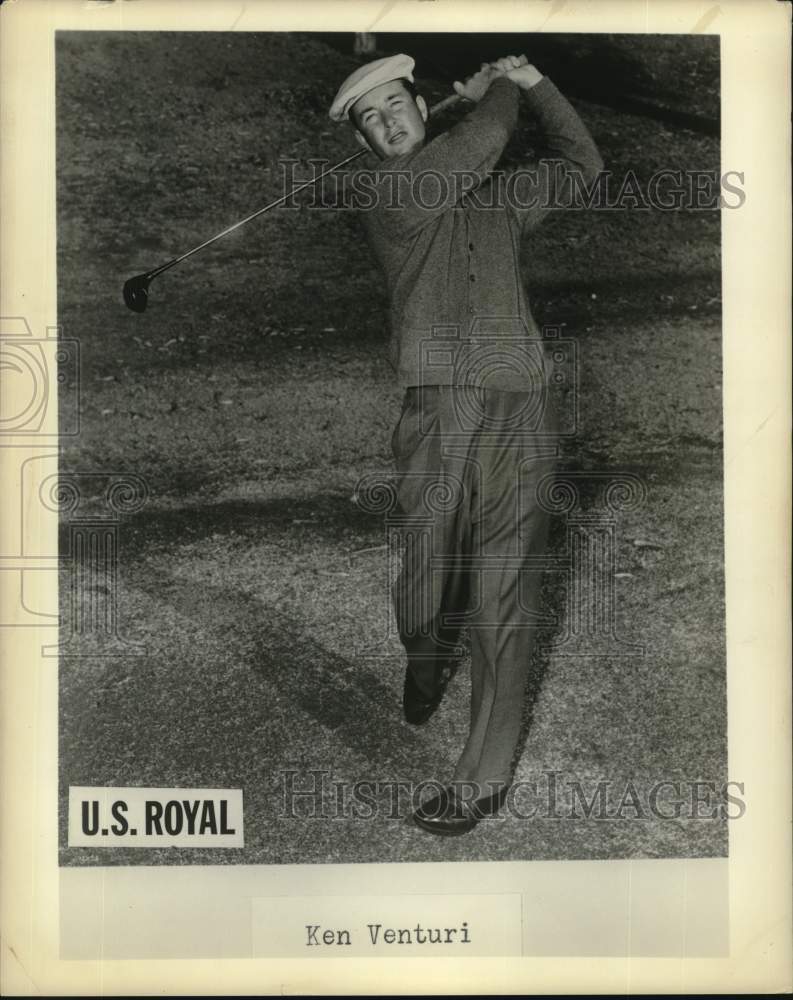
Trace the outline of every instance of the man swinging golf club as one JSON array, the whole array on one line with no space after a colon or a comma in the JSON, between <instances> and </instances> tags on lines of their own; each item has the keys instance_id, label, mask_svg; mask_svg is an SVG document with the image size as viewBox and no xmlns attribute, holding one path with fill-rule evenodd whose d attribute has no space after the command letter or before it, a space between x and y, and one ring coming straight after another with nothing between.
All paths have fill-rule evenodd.
<instances>
[{"instance_id":1,"label":"man swinging golf club","mask_svg":"<svg viewBox=\"0 0 793 1000\"><path fill-rule=\"evenodd\" d=\"M544 215L566 177L575 171L589 184L603 167L598 151L575 111L550 81L522 57L508 56L486 66L453 89L475 107L461 122L429 142L426 135L427 105L414 89L412 58L399 54L361 66L341 85L329 113L334 122L351 121L359 141L377 157L371 172L375 197L361 216L373 253L383 273L390 301L391 335L389 357L406 394L391 443L398 475L398 502L406 529L402 567L393 591L397 624L407 656L403 704L406 721L423 725L438 707L459 655L460 626L468 626L471 648L471 711L468 737L450 782L441 794L420 805L412 819L426 831L446 835L465 833L503 806L510 783L536 626L541 564L549 518L536 496L539 482L553 472L557 447L556 426L547 391L550 368L520 280L520 240ZM493 171L517 123L520 98L540 127L543 161L529 164L512 189Z\"/></svg>"}]
</instances>

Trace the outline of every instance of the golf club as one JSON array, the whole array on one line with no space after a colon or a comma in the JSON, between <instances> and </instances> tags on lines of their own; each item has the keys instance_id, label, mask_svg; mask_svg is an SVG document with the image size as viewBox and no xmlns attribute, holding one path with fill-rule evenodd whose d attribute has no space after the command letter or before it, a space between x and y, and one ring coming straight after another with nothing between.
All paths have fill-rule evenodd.
<instances>
[{"instance_id":1,"label":"golf club","mask_svg":"<svg viewBox=\"0 0 793 1000\"><path fill-rule=\"evenodd\" d=\"M144 313L148 303L148 288L154 278L185 260L268 211L282 204L299 192L317 183L329 174L352 162L367 152L364 147L311 179L296 186L286 194L228 227L197 246L153 269L128 279L123 286L123 299L128 308L137 313ZM428 115L433 116L449 108L462 99L456 92L431 107ZM520 63L526 63L523 58Z\"/></svg>"},{"instance_id":2,"label":"golf club","mask_svg":"<svg viewBox=\"0 0 793 1000\"><path fill-rule=\"evenodd\" d=\"M134 311L141 313L145 310L148 299L148 286L155 277L183 261L271 209L283 203L295 194L309 186L313 185L332 172L353 161L367 151L362 149L336 164L310 180L298 185L285 195L254 212L181 255L172 259L158 267L129 279L124 285L123 294L126 305Z\"/></svg>"}]
</instances>

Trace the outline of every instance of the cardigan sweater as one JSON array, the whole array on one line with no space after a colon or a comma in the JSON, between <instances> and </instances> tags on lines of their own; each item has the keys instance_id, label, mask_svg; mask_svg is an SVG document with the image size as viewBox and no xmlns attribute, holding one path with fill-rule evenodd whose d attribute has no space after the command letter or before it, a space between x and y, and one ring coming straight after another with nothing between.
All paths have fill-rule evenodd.
<instances>
[{"instance_id":1,"label":"cardigan sweater","mask_svg":"<svg viewBox=\"0 0 793 1000\"><path fill-rule=\"evenodd\" d=\"M575 172L589 185L604 166L595 144L573 108L547 77L525 92L525 102L540 126L542 157L509 176L492 173L518 120L519 86L505 77L498 77L470 113L447 132L411 152L383 159L370 173L374 194L367 209L359 211L371 248L385 276L390 305L390 361L401 385L453 384L526 391L550 376L538 329L530 311L520 273L520 253L523 236L545 216Z\"/></svg>"}]
</instances>

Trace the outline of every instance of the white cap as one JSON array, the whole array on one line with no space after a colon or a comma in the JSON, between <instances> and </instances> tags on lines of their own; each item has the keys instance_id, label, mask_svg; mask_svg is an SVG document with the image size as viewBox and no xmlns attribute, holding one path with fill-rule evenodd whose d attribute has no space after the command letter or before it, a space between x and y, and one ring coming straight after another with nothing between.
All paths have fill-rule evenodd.
<instances>
[{"instance_id":1,"label":"white cap","mask_svg":"<svg viewBox=\"0 0 793 1000\"><path fill-rule=\"evenodd\" d=\"M399 54L370 62L356 69L342 84L337 93L329 112L329 117L338 123L345 120L352 105L361 97L373 88L390 81L403 78L412 82L415 61L407 55Z\"/></svg>"}]
</instances>

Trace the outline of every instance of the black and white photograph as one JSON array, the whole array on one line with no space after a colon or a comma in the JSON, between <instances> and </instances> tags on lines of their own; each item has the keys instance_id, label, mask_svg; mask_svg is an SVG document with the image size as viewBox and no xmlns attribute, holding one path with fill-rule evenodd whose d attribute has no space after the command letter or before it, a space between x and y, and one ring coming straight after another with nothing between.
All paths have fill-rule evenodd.
<instances>
[{"instance_id":1,"label":"black and white photograph","mask_svg":"<svg viewBox=\"0 0 793 1000\"><path fill-rule=\"evenodd\" d=\"M728 823L742 812L741 791L728 785L725 696L720 217L742 203L741 178L720 176L718 36L379 34L159 32L62 32L56 36L58 321L64 335L80 331L81 392L62 393L63 422L81 426L61 447L62 549L69 547L73 585L62 585L65 653L60 674L60 773L64 864L288 863L707 857L726 856ZM72 847L66 843L68 788L96 786L243 790L245 846L140 848L126 833ZM166 829L153 814L147 833L189 832L184 806Z\"/></svg>"},{"instance_id":2,"label":"black and white photograph","mask_svg":"<svg viewBox=\"0 0 793 1000\"><path fill-rule=\"evenodd\" d=\"M789 489L769 477L783 468L784 298L784 198L773 208L770 182L780 180L779 105L756 99L783 59L759 28L740 78L742 3L665 2L643 20L618 3L573 10L544 0L484 15L444 0L388 5L370 17L276 11L273 5L208 4L180 18L157 0L38 7L37 54L47 66L22 135L42 134L42 174L14 138L26 71L2 108L10 137L3 234L26 227L34 245L4 260L0 350L6 396L0 426L9 520L21 541L2 552L9 634L36 658L30 696L3 704L7 745L39 740L36 823L51 823L45 861L60 894L47 922L59 959L103 968L101 991L128 987L110 968L129 960L311 959L302 978L262 980L264 992L347 989L356 959L451 959L558 960L559 980L471 978L468 988L531 992L573 982L567 959L638 962L626 991L711 989L747 939L767 957L735 991L781 982L774 936L791 918L736 908L767 822L769 853L790 814L789 763L772 772L790 738L790 676L779 669ZM655 981L653 960L691 967L691 979ZM764 27L790 22L764 1ZM328 980L309 970L341 957ZM374 993L396 984L365 973Z\"/></svg>"}]
</instances>

